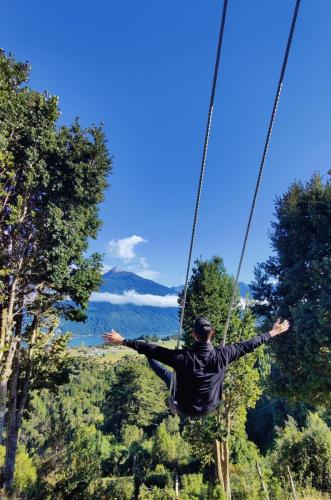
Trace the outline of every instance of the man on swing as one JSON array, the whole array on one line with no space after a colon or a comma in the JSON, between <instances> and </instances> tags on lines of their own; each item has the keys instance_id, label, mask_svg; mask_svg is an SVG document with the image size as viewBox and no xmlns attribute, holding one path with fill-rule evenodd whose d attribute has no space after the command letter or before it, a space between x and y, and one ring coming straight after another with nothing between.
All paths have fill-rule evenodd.
<instances>
[{"instance_id":1,"label":"man on swing","mask_svg":"<svg viewBox=\"0 0 331 500\"><path fill-rule=\"evenodd\" d=\"M221 404L223 382L228 365L244 355L253 351L261 345L267 342L272 338L285 332L289 329L289 322L278 319L269 332L258 335L248 340L223 346L214 347L211 341L216 332L207 318L196 318L192 335L194 342L193 347L186 349L169 349L143 341L125 339L118 332L104 333L105 343L127 346L146 356L150 366L153 370L166 384L169 389L171 385L172 372L160 364L163 363L173 368L176 374L175 382L169 402L172 410L180 415L194 417L203 416L215 410Z\"/></svg>"}]
</instances>

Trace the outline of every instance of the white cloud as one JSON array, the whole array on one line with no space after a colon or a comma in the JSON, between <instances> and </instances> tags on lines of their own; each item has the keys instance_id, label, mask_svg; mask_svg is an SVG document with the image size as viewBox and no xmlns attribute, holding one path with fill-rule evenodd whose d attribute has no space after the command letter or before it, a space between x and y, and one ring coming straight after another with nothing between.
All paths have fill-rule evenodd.
<instances>
[{"instance_id":1,"label":"white cloud","mask_svg":"<svg viewBox=\"0 0 331 500\"><path fill-rule=\"evenodd\" d=\"M109 243L109 251L112 256L128 261L132 260L136 255L134 250L136 245L143 243L148 241L140 236L134 235L133 236L121 239L115 240L111 240Z\"/></svg>"},{"instance_id":2,"label":"white cloud","mask_svg":"<svg viewBox=\"0 0 331 500\"><path fill-rule=\"evenodd\" d=\"M142 306L150 306L164 308L175 307L179 307L177 302L178 296L176 295L170 295L162 296L150 294L139 294L133 290L129 290L124 292L123 294L117 294L106 292L96 292L92 293L90 300L93 302L107 302L113 304L121 305L126 304L132 304Z\"/></svg>"},{"instance_id":3,"label":"white cloud","mask_svg":"<svg viewBox=\"0 0 331 500\"><path fill-rule=\"evenodd\" d=\"M136 255L135 250L136 245L147 242L147 240L140 236L134 235L129 237L121 239L113 240L109 241L109 254L114 257L121 259L125 265L124 270L132 272L145 279L156 280L161 276L161 273L151 269L145 257L140 257ZM104 265L104 273L109 270L114 266Z\"/></svg>"}]
</instances>

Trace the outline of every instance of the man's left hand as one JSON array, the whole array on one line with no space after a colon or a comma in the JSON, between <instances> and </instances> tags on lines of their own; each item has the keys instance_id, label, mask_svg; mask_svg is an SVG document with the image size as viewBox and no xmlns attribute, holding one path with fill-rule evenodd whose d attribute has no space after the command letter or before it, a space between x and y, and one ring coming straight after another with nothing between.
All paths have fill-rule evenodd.
<instances>
[{"instance_id":1,"label":"man's left hand","mask_svg":"<svg viewBox=\"0 0 331 500\"><path fill-rule=\"evenodd\" d=\"M281 321L281 320L282 319L278 318L269 333L270 333L271 337L275 337L276 336L286 332L289 329L290 325L288 320Z\"/></svg>"},{"instance_id":2,"label":"man's left hand","mask_svg":"<svg viewBox=\"0 0 331 500\"><path fill-rule=\"evenodd\" d=\"M109 344L118 345L122 344L124 339L119 333L113 330L109 333L104 333L103 336L104 341Z\"/></svg>"}]
</instances>

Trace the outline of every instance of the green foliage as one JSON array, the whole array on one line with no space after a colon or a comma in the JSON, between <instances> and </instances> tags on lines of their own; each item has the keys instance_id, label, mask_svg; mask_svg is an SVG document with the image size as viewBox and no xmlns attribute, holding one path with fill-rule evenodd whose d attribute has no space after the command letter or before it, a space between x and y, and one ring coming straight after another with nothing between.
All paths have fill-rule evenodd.
<instances>
[{"instance_id":1,"label":"green foliage","mask_svg":"<svg viewBox=\"0 0 331 500\"><path fill-rule=\"evenodd\" d=\"M326 491L330 491L331 487L331 431L324 421L320 418L318 414L309 413L306 425L301 431L292 417L289 419L284 429L279 430L277 439L275 443L275 448L270 457L272 469L275 475L286 477L286 466L289 466L294 477L298 484L305 486L311 485L318 490Z\"/></svg>"},{"instance_id":2,"label":"green foliage","mask_svg":"<svg viewBox=\"0 0 331 500\"><path fill-rule=\"evenodd\" d=\"M236 433L232 438L230 442L231 456L231 461L233 464L248 465L253 467L255 474L256 468L256 462L261 460L260 452L255 444L247 439L247 435L244 433L240 434Z\"/></svg>"},{"instance_id":3,"label":"green foliage","mask_svg":"<svg viewBox=\"0 0 331 500\"><path fill-rule=\"evenodd\" d=\"M144 434L143 429L142 429L135 425L124 425L122 428L122 433L121 431L122 439L123 443L125 447L130 448L130 446L134 445L143 441L143 438Z\"/></svg>"},{"instance_id":4,"label":"green foliage","mask_svg":"<svg viewBox=\"0 0 331 500\"><path fill-rule=\"evenodd\" d=\"M75 359L72 363L72 371L68 383L58 388L57 394L45 389L33 393L29 406L28 414L24 421L22 432L22 439L27 443L30 453L34 454L48 446L54 438L54 445L62 440L69 443L72 430L81 425L100 425L103 421L103 415L101 409L105 393L112 378L113 372L111 366L106 370L90 361ZM56 437L57 431L61 436Z\"/></svg>"},{"instance_id":5,"label":"green foliage","mask_svg":"<svg viewBox=\"0 0 331 500\"><path fill-rule=\"evenodd\" d=\"M15 379L19 377L19 383L11 385L8 412L13 418L7 420L7 436L18 435L23 410L32 388L49 387L63 381L63 359L61 355L68 336L46 343L55 330L48 320L61 315L71 319L83 320L90 294L101 284L101 254L86 255L89 239L96 237L101 224L98 214L98 205L103 199L111 164L102 127L82 128L77 120L69 127L56 125L60 114L57 97L28 88L29 67L16 61L0 50L0 227L0 293L1 351L0 362L1 390L0 433L2 438L8 381L15 363ZM7 453L5 480L10 491L15 458Z\"/></svg>"},{"instance_id":6,"label":"green foliage","mask_svg":"<svg viewBox=\"0 0 331 500\"><path fill-rule=\"evenodd\" d=\"M236 433L232 438L230 443L231 457L231 488L233 498L237 500L244 500L248 498L251 500L259 500L263 494L261 491L261 484L258 475L256 465L257 461L261 466L264 461L260 454L258 449L254 443L248 440L246 435L243 431L242 433Z\"/></svg>"},{"instance_id":7,"label":"green foliage","mask_svg":"<svg viewBox=\"0 0 331 500\"><path fill-rule=\"evenodd\" d=\"M90 484L90 486L88 489L88 498L96 498L100 500L106 500L110 499L115 500L132 500L134 492L134 482L132 477L118 477L114 478L106 478L100 479Z\"/></svg>"},{"instance_id":8,"label":"green foliage","mask_svg":"<svg viewBox=\"0 0 331 500\"><path fill-rule=\"evenodd\" d=\"M222 259L219 257L214 257L210 260L197 260L193 269L188 288L184 321L183 325L184 333L184 341L186 346L190 346L193 341L191 334L193 327L195 318L201 316L208 317L216 331L215 342L220 343L222 334L222 330L226 319L229 304L233 288L233 281L231 277L227 275ZM233 322L230 327L230 331L233 332ZM179 301L181 303L182 297L181 293ZM237 299L237 306L239 299L239 293ZM233 315L236 316L236 309Z\"/></svg>"},{"instance_id":9,"label":"green foliage","mask_svg":"<svg viewBox=\"0 0 331 500\"><path fill-rule=\"evenodd\" d=\"M25 419L22 431L22 439L36 469L38 477L34 489L28 488L29 496L35 500L46 498L115 498L134 498L132 491L138 492L139 499L173 499L175 474L179 474L181 496L185 498L196 498L225 500L222 489L213 483L212 468L213 457L211 443L219 431L215 417L211 416L188 423L180 422L178 417L168 416L159 423L144 427L124 421L119 434L114 433L115 429L104 425L103 411L110 411L102 405L105 394L111 392L114 384L118 383L113 368L98 364L91 360L75 358L73 369L69 382L59 387L57 393L45 389L39 392L35 391L29 407L29 417ZM298 490L303 484L297 472L303 468L308 479L306 488L319 487L313 480L312 472L315 461L320 476L317 476L320 486L326 456L327 429L321 420L309 425L309 433L295 426L295 435L305 433L305 439L300 438L300 453L296 447L297 440L278 441L268 465L254 444L248 441L244 431L237 429L230 439L231 463L230 470L233 499L262 498L261 488L256 469L256 459L260 464L271 498L279 500L289 497L287 478L283 469L289 462ZM311 457L308 470L306 461L294 466L297 457ZM285 429L279 439L292 433ZM187 433L187 426L191 426L189 439ZM129 361L125 360L120 369Z\"/></svg>"},{"instance_id":10,"label":"green foliage","mask_svg":"<svg viewBox=\"0 0 331 500\"><path fill-rule=\"evenodd\" d=\"M37 471L34 465L32 460L29 456L26 450L23 446L20 446L17 455L15 472L14 479L14 486L15 490L18 494L22 494L27 493L32 489L37 480ZM5 447L0 445L0 467L2 467L4 463L5 455Z\"/></svg>"},{"instance_id":11,"label":"green foliage","mask_svg":"<svg viewBox=\"0 0 331 500\"><path fill-rule=\"evenodd\" d=\"M101 463L110 455L110 444L106 437L93 426L82 426L76 429L71 441L68 446L63 469L55 489L60 491L71 497L81 495L86 491L90 483L101 475Z\"/></svg>"},{"instance_id":12,"label":"green foliage","mask_svg":"<svg viewBox=\"0 0 331 500\"><path fill-rule=\"evenodd\" d=\"M174 468L186 464L190 458L190 448L177 431L170 433L167 429L166 422L162 422L157 428L153 442L152 455L155 463L161 463L161 462L170 468Z\"/></svg>"},{"instance_id":13,"label":"green foliage","mask_svg":"<svg viewBox=\"0 0 331 500\"><path fill-rule=\"evenodd\" d=\"M104 396L112 377L112 369L103 367L90 361L75 359L73 363L73 372L68 383L60 387L56 394L46 389L34 392L29 407L28 418L24 419L21 438L25 444L37 467L39 480L34 493L35 498L43 498L55 491L59 498L63 495L72 494L79 495L86 491L88 484L95 479L102 475L104 464L111 454L113 447L112 438L104 435L95 427L103 423L103 417L101 409Z\"/></svg>"},{"instance_id":14,"label":"green foliage","mask_svg":"<svg viewBox=\"0 0 331 500\"><path fill-rule=\"evenodd\" d=\"M144 481L145 486L150 487L156 486L160 488L172 488L174 481L173 474L168 470L166 468L163 464L157 464L154 470L148 473Z\"/></svg>"},{"instance_id":15,"label":"green foliage","mask_svg":"<svg viewBox=\"0 0 331 500\"><path fill-rule=\"evenodd\" d=\"M96 205L103 200L103 192L107 185L106 179L111 167L102 127L82 129L77 121L70 127L57 128L56 124L59 114L57 97L35 91L23 85L28 78L29 67L16 62L1 51L0 56L0 66L3 70L0 79L1 121L0 144L0 158L2 162L4 175L0 175L1 226L2 242L0 256L0 267L14 277L19 273L20 287L16 297L18 301L30 293L27 310L36 310L37 303L44 310L69 296L77 305L77 317L83 312L90 294L100 283L101 260L99 255L95 254L88 258L84 256L89 238L95 237L100 226ZM67 312L74 313L74 309L66 307ZM36 293L31 301L31 290ZM6 301L6 288L3 292Z\"/></svg>"},{"instance_id":16,"label":"green foliage","mask_svg":"<svg viewBox=\"0 0 331 500\"><path fill-rule=\"evenodd\" d=\"M173 500L175 497L175 492L173 489L169 488L159 488L155 486L149 489L146 485L143 484L140 488L139 493L138 500Z\"/></svg>"},{"instance_id":17,"label":"green foliage","mask_svg":"<svg viewBox=\"0 0 331 500\"><path fill-rule=\"evenodd\" d=\"M163 383L149 368L144 360L140 360L136 358L127 357L117 363L115 370L116 379L106 397L105 404L106 428L115 432L119 435L123 425L136 425L143 428L147 428L154 425L161 420L167 411L166 402L167 391Z\"/></svg>"},{"instance_id":18,"label":"green foliage","mask_svg":"<svg viewBox=\"0 0 331 500\"><path fill-rule=\"evenodd\" d=\"M322 493L315 489L310 487L309 487L304 488L299 490L300 499L305 500L328 500L331 498L330 497L329 493Z\"/></svg>"},{"instance_id":19,"label":"green foliage","mask_svg":"<svg viewBox=\"0 0 331 500\"><path fill-rule=\"evenodd\" d=\"M227 496L222 486L218 484L217 484L212 487L208 498L211 500L227 500Z\"/></svg>"},{"instance_id":20,"label":"green foliage","mask_svg":"<svg viewBox=\"0 0 331 500\"><path fill-rule=\"evenodd\" d=\"M275 365L273 372L274 389L278 394L288 397L295 401L308 401L315 406L324 405L330 408L331 374L331 297L329 291L331 287L331 181L324 182L320 175L315 174L306 185L298 182L294 183L283 196L276 200L276 220L272 225L271 241L276 255L256 268L255 281L252 286L254 297L260 301L255 306L255 311L268 327L276 314L289 318L292 327L289 333L274 343Z\"/></svg>"},{"instance_id":21,"label":"green foliage","mask_svg":"<svg viewBox=\"0 0 331 500\"><path fill-rule=\"evenodd\" d=\"M180 495L183 500L203 500L207 498L208 487L203 481L203 474L187 474L182 476L181 481L181 490Z\"/></svg>"}]
</instances>

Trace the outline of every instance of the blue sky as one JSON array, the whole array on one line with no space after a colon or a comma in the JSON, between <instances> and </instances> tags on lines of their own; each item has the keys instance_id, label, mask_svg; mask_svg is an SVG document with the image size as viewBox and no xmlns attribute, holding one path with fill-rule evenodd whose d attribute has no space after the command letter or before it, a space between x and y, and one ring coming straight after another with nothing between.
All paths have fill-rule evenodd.
<instances>
[{"instance_id":1,"label":"blue sky","mask_svg":"<svg viewBox=\"0 0 331 500\"><path fill-rule=\"evenodd\" d=\"M177 285L183 282L212 76L221 6L217 0L120 1L109 0L33 1L3 0L0 20L1 46L19 59L30 61L32 67L31 86L60 96L61 123L70 123L78 114L83 126L103 121L114 166L110 189L100 211L104 224L97 241L91 242L90 249L105 253L105 264L129 269L168 285ZM230 0L207 168L194 256L209 257L216 254L222 255L229 272L235 272L244 230L295 0ZM266 259L271 251L267 234L272 218L275 195L282 193L294 179L308 180L316 169L325 174L330 167L331 91L331 2L327 0L302 0L295 36L269 155L241 277L245 281L250 281L255 263Z\"/></svg>"}]
</instances>

